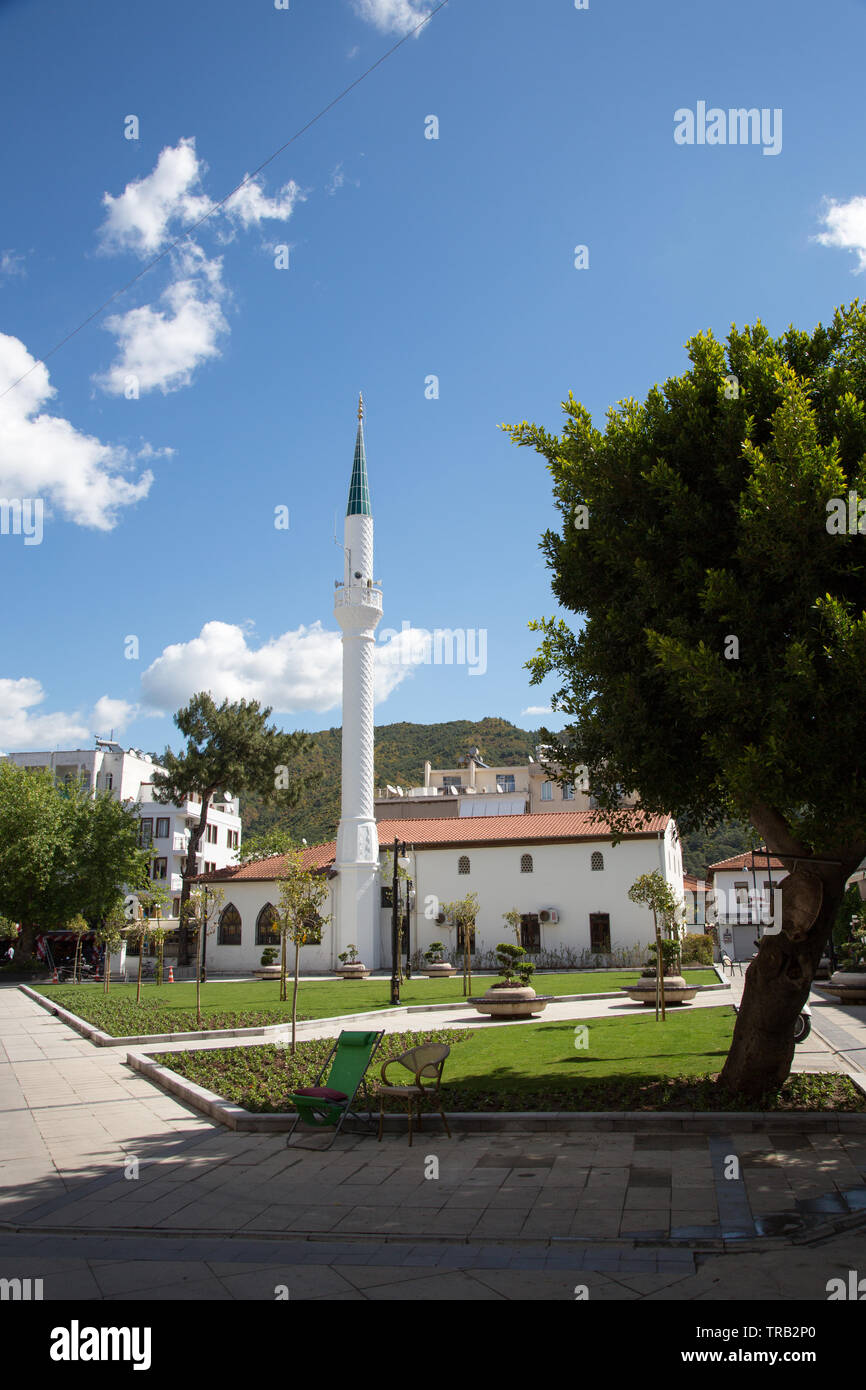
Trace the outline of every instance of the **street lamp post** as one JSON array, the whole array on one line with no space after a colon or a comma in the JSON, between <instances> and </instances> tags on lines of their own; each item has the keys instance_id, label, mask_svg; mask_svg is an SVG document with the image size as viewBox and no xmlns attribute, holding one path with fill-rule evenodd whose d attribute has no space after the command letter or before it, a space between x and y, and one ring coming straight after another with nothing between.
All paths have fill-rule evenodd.
<instances>
[{"instance_id":1,"label":"street lamp post","mask_svg":"<svg viewBox=\"0 0 866 1390\"><path fill-rule=\"evenodd\" d=\"M392 957L391 1004L399 1004L400 1000L399 984L400 980L399 965L399 935L398 924L400 908L399 891L398 858L405 850L405 845L401 845L395 836L393 848L394 855L392 889Z\"/></svg>"},{"instance_id":2,"label":"street lamp post","mask_svg":"<svg viewBox=\"0 0 866 1390\"><path fill-rule=\"evenodd\" d=\"M206 984L207 980L206 951L207 933L207 885L202 884L203 892L201 904L201 929L202 933L201 954L201 982Z\"/></svg>"}]
</instances>

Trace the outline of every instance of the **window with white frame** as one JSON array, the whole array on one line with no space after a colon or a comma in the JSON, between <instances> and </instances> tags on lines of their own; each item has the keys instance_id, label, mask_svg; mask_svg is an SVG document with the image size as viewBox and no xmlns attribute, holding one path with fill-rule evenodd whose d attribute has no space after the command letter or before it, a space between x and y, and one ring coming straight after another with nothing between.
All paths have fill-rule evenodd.
<instances>
[{"instance_id":1,"label":"window with white frame","mask_svg":"<svg viewBox=\"0 0 866 1390\"><path fill-rule=\"evenodd\" d=\"M553 783L549 780L542 783L541 790L541 801L551 801L553 798Z\"/></svg>"}]
</instances>

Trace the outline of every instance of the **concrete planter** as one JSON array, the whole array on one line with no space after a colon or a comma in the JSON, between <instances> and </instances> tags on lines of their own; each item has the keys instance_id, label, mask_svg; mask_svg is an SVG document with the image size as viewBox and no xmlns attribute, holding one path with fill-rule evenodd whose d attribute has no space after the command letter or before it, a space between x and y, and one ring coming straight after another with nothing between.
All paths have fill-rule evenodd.
<instances>
[{"instance_id":1,"label":"concrete planter","mask_svg":"<svg viewBox=\"0 0 866 1390\"><path fill-rule=\"evenodd\" d=\"M694 999L698 991L698 986L689 986L681 975L666 975L663 979L664 1006L687 1003ZM642 977L634 986L622 987L631 999L648 1007L654 1007L656 1000L656 976Z\"/></svg>"},{"instance_id":2,"label":"concrete planter","mask_svg":"<svg viewBox=\"0 0 866 1390\"><path fill-rule=\"evenodd\" d=\"M280 965L276 964L257 968L253 973L257 978L264 979L279 979L281 971Z\"/></svg>"},{"instance_id":3,"label":"concrete planter","mask_svg":"<svg viewBox=\"0 0 866 1390\"><path fill-rule=\"evenodd\" d=\"M439 962L426 962L422 969L422 973L429 978L447 978L456 973L453 965L446 961Z\"/></svg>"},{"instance_id":4,"label":"concrete planter","mask_svg":"<svg viewBox=\"0 0 866 1390\"><path fill-rule=\"evenodd\" d=\"M338 966L335 973L346 979L362 979L369 976L372 972L361 962Z\"/></svg>"},{"instance_id":5,"label":"concrete planter","mask_svg":"<svg viewBox=\"0 0 866 1390\"><path fill-rule=\"evenodd\" d=\"M537 996L535 990L530 986L508 986L506 987L493 987L487 991L485 995L469 1000L480 1014L495 1017L528 1018L541 1013L553 996Z\"/></svg>"},{"instance_id":6,"label":"concrete planter","mask_svg":"<svg viewBox=\"0 0 866 1390\"><path fill-rule=\"evenodd\" d=\"M840 1003L866 1003L866 972L851 972L835 971L826 984L822 984L821 988L830 993L836 995Z\"/></svg>"}]
</instances>

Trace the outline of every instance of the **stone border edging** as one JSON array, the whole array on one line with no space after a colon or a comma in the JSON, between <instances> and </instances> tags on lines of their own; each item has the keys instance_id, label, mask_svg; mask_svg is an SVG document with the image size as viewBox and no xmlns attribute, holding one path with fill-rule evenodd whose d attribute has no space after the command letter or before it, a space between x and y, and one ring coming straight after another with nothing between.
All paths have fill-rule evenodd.
<instances>
[{"instance_id":1,"label":"stone border edging","mask_svg":"<svg viewBox=\"0 0 866 1390\"><path fill-rule=\"evenodd\" d=\"M448 1112L448 1124L458 1131L484 1134L505 1131L529 1132L594 1131L598 1130L708 1134L763 1131L822 1133L849 1132L866 1134L866 1113L844 1112L821 1114L814 1112L649 1112ZM285 1132L294 1124L295 1116L289 1113L252 1113L170 1070L139 1050L127 1054L128 1065L185 1103L234 1130L270 1133ZM385 1115L385 1131L404 1132L407 1120L403 1114ZM437 1120L437 1134L442 1126L437 1115L424 1118Z\"/></svg>"}]
</instances>

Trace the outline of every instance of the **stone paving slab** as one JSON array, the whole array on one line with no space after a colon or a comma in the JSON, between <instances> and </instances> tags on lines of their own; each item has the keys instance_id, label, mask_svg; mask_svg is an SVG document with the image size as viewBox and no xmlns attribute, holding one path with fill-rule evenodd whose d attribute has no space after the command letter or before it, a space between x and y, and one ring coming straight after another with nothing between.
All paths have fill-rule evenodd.
<instances>
[{"instance_id":1,"label":"stone paving slab","mask_svg":"<svg viewBox=\"0 0 866 1390\"><path fill-rule=\"evenodd\" d=\"M464 1288L475 1298L569 1297L580 1274L593 1273L592 1297L615 1298L721 1298L744 1296L734 1269L749 1271L758 1297L821 1297L814 1280L845 1272L832 1262L865 1236L841 1227L866 1215L866 1137L852 1132L806 1133L800 1116L786 1116L783 1129L738 1129L736 1115L719 1115L717 1135L688 1134L674 1128L677 1117L651 1116L659 1131L523 1132L456 1134L452 1141L425 1131L410 1151L403 1132L375 1140L345 1134L327 1153L286 1151L284 1136L226 1131L127 1071L120 1053L74 1038L75 1055L52 1061L47 1052L65 1053L66 1028L16 991L0 990L0 1032L11 1034L0 1073L7 1108L0 1133L0 1222L29 1228L25 1234L0 1233L0 1276L43 1276L31 1266L41 1258L65 1296L123 1299L139 1296L121 1275L95 1278L98 1265L136 1269L141 1262L167 1262L159 1294L181 1299L275 1296L256 1293L256 1265L286 1264L285 1283L300 1281L296 1297L397 1298L411 1269L417 1287ZM303 1271L326 1266L344 1281L340 1284L303 1285ZM819 1235L825 1241L810 1262L789 1243ZM353 1269L376 1270L376 1282L361 1288L349 1276ZM739 1157L740 1177L724 1178L724 1159ZM236 1279L209 1266L242 1263ZM439 1179L424 1175L429 1156L439 1159ZM615 1282L618 1271L631 1280L656 1279L654 1284ZM137 1179L124 1173L132 1157L138 1161Z\"/></svg>"}]
</instances>

